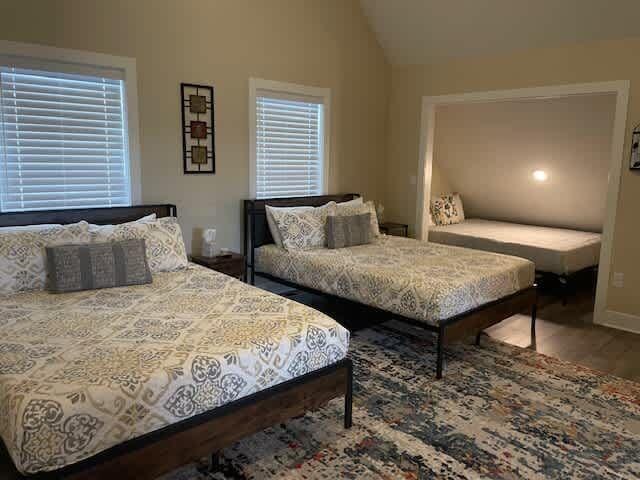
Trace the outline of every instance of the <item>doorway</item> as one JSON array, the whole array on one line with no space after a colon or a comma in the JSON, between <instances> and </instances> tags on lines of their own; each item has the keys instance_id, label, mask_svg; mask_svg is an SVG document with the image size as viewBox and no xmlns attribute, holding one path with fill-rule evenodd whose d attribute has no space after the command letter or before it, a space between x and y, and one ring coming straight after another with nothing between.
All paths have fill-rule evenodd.
<instances>
[{"instance_id":1,"label":"doorway","mask_svg":"<svg viewBox=\"0 0 640 480\"><path fill-rule=\"evenodd\" d=\"M528 100L558 98L580 95L611 94L615 95L615 105L609 174L606 191L606 202L602 230L602 237L595 297L594 322L605 325L610 324L606 309L610 274L612 250L612 238L615 221L622 166L625 161L624 152L624 142L629 89L629 81L606 82L553 86L469 93L439 96L423 97L422 102L420 152L418 175L416 234L418 239L427 240L429 229L429 207L433 170L434 149L437 107L465 103L483 103L516 100Z\"/></svg>"}]
</instances>

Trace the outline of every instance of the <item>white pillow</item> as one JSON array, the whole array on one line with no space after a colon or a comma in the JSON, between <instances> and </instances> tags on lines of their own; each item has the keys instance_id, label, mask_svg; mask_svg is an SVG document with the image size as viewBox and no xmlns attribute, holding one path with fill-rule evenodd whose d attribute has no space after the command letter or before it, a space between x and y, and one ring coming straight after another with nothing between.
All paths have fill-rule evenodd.
<instances>
[{"instance_id":1,"label":"white pillow","mask_svg":"<svg viewBox=\"0 0 640 480\"><path fill-rule=\"evenodd\" d=\"M146 254L149 267L152 273L178 270L189 265L181 229L175 217L164 217L154 221L142 222L130 222L92 232L92 242L105 242L132 239L144 239L146 246Z\"/></svg>"},{"instance_id":2,"label":"white pillow","mask_svg":"<svg viewBox=\"0 0 640 480\"><path fill-rule=\"evenodd\" d=\"M45 247L70 244L85 244L89 242L89 234L87 222L82 221L74 224L62 225L35 231L24 230L0 233L0 293L5 294L34 290L43 290L46 285L46 254Z\"/></svg>"},{"instance_id":3,"label":"white pillow","mask_svg":"<svg viewBox=\"0 0 640 480\"><path fill-rule=\"evenodd\" d=\"M335 211L335 216L350 216L370 213L371 231L372 238L377 238L380 234L375 205L373 201L369 201L362 204L357 204L347 205L344 203L337 204Z\"/></svg>"},{"instance_id":4,"label":"white pillow","mask_svg":"<svg viewBox=\"0 0 640 480\"><path fill-rule=\"evenodd\" d=\"M267 205L266 204L265 209L268 226L272 236L275 244L280 248L284 248L281 236L273 216L274 212L293 212L291 213L300 212L314 210L314 207L310 206L286 207L275 207Z\"/></svg>"},{"instance_id":5,"label":"white pillow","mask_svg":"<svg viewBox=\"0 0 640 480\"><path fill-rule=\"evenodd\" d=\"M297 250L306 250L326 247L325 226L327 216L334 214L336 206L336 202L331 202L320 207L299 211L283 210L277 209L272 211L273 217L281 238L284 248L290 251Z\"/></svg>"},{"instance_id":6,"label":"white pillow","mask_svg":"<svg viewBox=\"0 0 640 480\"><path fill-rule=\"evenodd\" d=\"M34 224L36 225L16 226L4 227L0 227L0 233L5 233L23 231L38 231L52 228L62 226L61 224Z\"/></svg>"},{"instance_id":7,"label":"white pillow","mask_svg":"<svg viewBox=\"0 0 640 480\"><path fill-rule=\"evenodd\" d=\"M110 224L102 225L93 224L89 224L89 230L92 234L101 230L106 231L113 228L117 225ZM140 218L136 220L131 222L126 223L144 223L154 221L157 219L157 214L153 213ZM124 225L123 223L119 225Z\"/></svg>"},{"instance_id":8,"label":"white pillow","mask_svg":"<svg viewBox=\"0 0 640 480\"><path fill-rule=\"evenodd\" d=\"M337 205L344 206L362 205L364 202L363 197L360 196L349 201L342 202L338 202Z\"/></svg>"}]
</instances>

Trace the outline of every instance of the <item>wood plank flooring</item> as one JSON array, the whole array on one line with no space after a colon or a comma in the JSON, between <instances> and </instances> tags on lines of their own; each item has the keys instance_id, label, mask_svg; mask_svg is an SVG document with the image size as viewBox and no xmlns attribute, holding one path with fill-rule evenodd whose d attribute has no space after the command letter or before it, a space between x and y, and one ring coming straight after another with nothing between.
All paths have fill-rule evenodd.
<instances>
[{"instance_id":1,"label":"wood plank flooring","mask_svg":"<svg viewBox=\"0 0 640 480\"><path fill-rule=\"evenodd\" d=\"M541 293L539 304L536 341L535 345L531 345L530 332L530 318L528 314L516 315L484 331L491 337L521 347L532 348L540 353L588 367L606 373L640 382L640 335L600 326L593 324L593 285L582 282L570 296L567 306L563 306L557 291L551 288ZM286 296L324 312L351 330L358 330L387 319L373 314L369 309L346 302L332 302L324 297L293 290L289 288L257 277L256 282L257 286Z\"/></svg>"}]
</instances>

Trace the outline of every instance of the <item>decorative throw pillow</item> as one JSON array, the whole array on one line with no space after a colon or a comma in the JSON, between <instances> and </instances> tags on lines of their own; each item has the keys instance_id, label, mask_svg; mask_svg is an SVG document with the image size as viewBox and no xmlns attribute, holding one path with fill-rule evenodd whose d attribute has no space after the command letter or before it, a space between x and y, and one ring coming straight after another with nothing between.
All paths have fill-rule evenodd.
<instances>
[{"instance_id":1,"label":"decorative throw pillow","mask_svg":"<svg viewBox=\"0 0 640 480\"><path fill-rule=\"evenodd\" d=\"M284 248L288 250L306 250L325 247L326 243L325 230L325 225L327 216L334 213L336 205L334 201L323 206L303 211L288 211L276 210L272 211L274 220L281 237Z\"/></svg>"},{"instance_id":2,"label":"decorative throw pillow","mask_svg":"<svg viewBox=\"0 0 640 480\"><path fill-rule=\"evenodd\" d=\"M455 193L440 196L432 199L431 204L431 214L436 225L449 225L463 222L465 218L461 198L459 194Z\"/></svg>"},{"instance_id":3,"label":"decorative throw pillow","mask_svg":"<svg viewBox=\"0 0 640 480\"><path fill-rule=\"evenodd\" d=\"M187 267L188 260L181 229L175 217L164 217L155 221L145 222L132 222L118 225L102 230L94 231L91 238L92 243L110 242L131 239L144 239L146 244L146 255L148 264L152 273L171 271Z\"/></svg>"},{"instance_id":4,"label":"decorative throw pillow","mask_svg":"<svg viewBox=\"0 0 640 480\"><path fill-rule=\"evenodd\" d=\"M46 247L48 275L48 290L58 293L123 286L147 284L153 282L146 258L146 248L144 239L133 239L115 242L95 243L80 245L67 245Z\"/></svg>"},{"instance_id":5,"label":"decorative throw pillow","mask_svg":"<svg viewBox=\"0 0 640 480\"><path fill-rule=\"evenodd\" d=\"M352 205L337 204L335 212L335 216L347 216L360 215L368 213L370 214L370 225L372 238L377 238L380 234L375 205L373 201L367 201L367 203Z\"/></svg>"},{"instance_id":6,"label":"decorative throw pillow","mask_svg":"<svg viewBox=\"0 0 640 480\"><path fill-rule=\"evenodd\" d=\"M315 208L311 206L289 207L276 207L265 205L265 210L268 226L275 244L279 247L283 249L283 242L273 215L273 211L284 212L296 212L311 211Z\"/></svg>"},{"instance_id":7,"label":"decorative throw pillow","mask_svg":"<svg viewBox=\"0 0 640 480\"><path fill-rule=\"evenodd\" d=\"M364 213L366 214L347 216L328 216L326 224L326 235L328 248L332 249L347 247L371 243L372 238L370 213Z\"/></svg>"},{"instance_id":8,"label":"decorative throw pillow","mask_svg":"<svg viewBox=\"0 0 640 480\"><path fill-rule=\"evenodd\" d=\"M8 294L17 292L44 289L46 284L46 247L58 245L88 243L90 239L87 223L83 221L75 224L65 225L34 231L23 230L5 233L0 233L0 293Z\"/></svg>"}]
</instances>

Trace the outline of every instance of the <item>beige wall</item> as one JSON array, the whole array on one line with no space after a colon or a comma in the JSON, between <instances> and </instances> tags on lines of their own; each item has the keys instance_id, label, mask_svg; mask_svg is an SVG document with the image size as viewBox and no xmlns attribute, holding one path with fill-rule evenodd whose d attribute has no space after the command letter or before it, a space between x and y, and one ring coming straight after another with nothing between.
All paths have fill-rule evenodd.
<instances>
[{"instance_id":1,"label":"beige wall","mask_svg":"<svg viewBox=\"0 0 640 480\"><path fill-rule=\"evenodd\" d=\"M544 99L443 105L436 108L434 151L434 159L450 183L452 190L461 193L466 216L602 232L605 209L616 99L616 94L596 94ZM544 170L549 176L545 182L535 181L531 176L534 170Z\"/></svg>"},{"instance_id":2,"label":"beige wall","mask_svg":"<svg viewBox=\"0 0 640 480\"><path fill-rule=\"evenodd\" d=\"M252 77L332 88L332 121L330 190L360 192L377 200L382 194L385 151L389 72L383 53L363 17L357 0L253 0L21 0L1 2L0 7L0 39L36 43L137 58L142 167L142 197L144 202L175 202L188 244L196 227L217 226L221 246L239 248L241 235L241 200L249 195L248 81ZM214 84L216 99L216 135L217 173L213 176L183 175L182 168L179 97L179 82Z\"/></svg>"},{"instance_id":3,"label":"beige wall","mask_svg":"<svg viewBox=\"0 0 640 480\"><path fill-rule=\"evenodd\" d=\"M445 174L438 161L434 158L432 162L431 196L432 198L445 194L453 192L454 188L449 180L448 176Z\"/></svg>"},{"instance_id":4,"label":"beige wall","mask_svg":"<svg viewBox=\"0 0 640 480\"><path fill-rule=\"evenodd\" d=\"M411 176L417 175L421 97L435 95L613 80L631 80L631 87L624 160L614 236L612 272L625 272L625 288L609 287L608 308L631 315L640 315L640 297L636 291L640 281L640 225L638 218L638 206L640 202L640 176L627 168L630 134L634 124L640 122L640 63L636 60L640 45L640 39L636 38L521 52L508 55L462 59L426 66L393 67L389 119L389 135L386 196L385 201L389 219L415 224L416 208L416 186L411 184Z\"/></svg>"}]
</instances>

